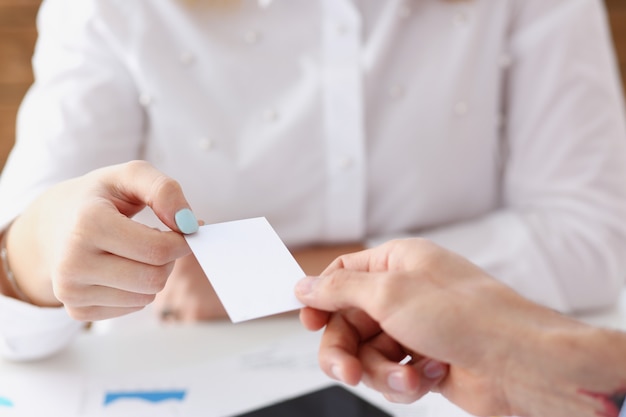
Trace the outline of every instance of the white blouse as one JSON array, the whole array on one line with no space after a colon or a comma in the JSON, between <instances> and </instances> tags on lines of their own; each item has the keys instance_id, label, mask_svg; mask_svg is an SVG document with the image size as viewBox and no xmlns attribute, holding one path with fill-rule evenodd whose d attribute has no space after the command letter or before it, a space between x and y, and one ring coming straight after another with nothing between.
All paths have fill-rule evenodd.
<instances>
[{"instance_id":1,"label":"white blouse","mask_svg":"<svg viewBox=\"0 0 626 417\"><path fill-rule=\"evenodd\" d=\"M231 8L218 8L176 0L46 0L38 19L39 37L33 62L36 80L19 110L17 142L0 180L0 225L6 225L49 185L104 166L142 157L180 182L193 210L207 223L265 215L289 246L358 241L373 244L392 237L412 235L426 236L462 254L530 298L565 312L604 306L617 300L626 269L626 131L620 84L602 0L285 0L263 1L243 0ZM56 326L29 325L36 313L22 314L5 298L0 300L0 348L5 357L26 358L49 353L57 347L31 349L19 338L68 340L72 334L57 311ZM41 317L50 317L51 311L40 310Z\"/></svg>"}]
</instances>

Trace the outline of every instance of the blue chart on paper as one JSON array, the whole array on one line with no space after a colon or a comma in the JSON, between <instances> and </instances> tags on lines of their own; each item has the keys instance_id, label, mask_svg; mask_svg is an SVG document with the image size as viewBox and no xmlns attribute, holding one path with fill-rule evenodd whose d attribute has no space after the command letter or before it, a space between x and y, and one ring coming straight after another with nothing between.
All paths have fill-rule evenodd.
<instances>
[{"instance_id":1,"label":"blue chart on paper","mask_svg":"<svg viewBox=\"0 0 626 417\"><path fill-rule=\"evenodd\" d=\"M123 391L107 392L104 399L104 407L120 400L133 399L138 399L152 403L157 403L169 400L173 400L181 402L183 401L186 395L186 390L169 390L157 391L152 390L148 391Z\"/></svg>"},{"instance_id":2,"label":"blue chart on paper","mask_svg":"<svg viewBox=\"0 0 626 417\"><path fill-rule=\"evenodd\" d=\"M14 406L13 402L6 398L0 396L0 407L12 407Z\"/></svg>"}]
</instances>

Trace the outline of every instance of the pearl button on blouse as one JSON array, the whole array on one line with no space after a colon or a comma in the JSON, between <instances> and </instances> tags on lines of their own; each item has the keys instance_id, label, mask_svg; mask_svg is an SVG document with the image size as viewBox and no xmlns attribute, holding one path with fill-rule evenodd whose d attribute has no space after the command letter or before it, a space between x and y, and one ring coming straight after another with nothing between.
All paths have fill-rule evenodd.
<instances>
[{"instance_id":1,"label":"pearl button on blouse","mask_svg":"<svg viewBox=\"0 0 626 417\"><path fill-rule=\"evenodd\" d=\"M456 103L455 108L455 113L459 116L464 116L468 113L469 109L467 103L463 101L460 101Z\"/></svg>"},{"instance_id":2,"label":"pearl button on blouse","mask_svg":"<svg viewBox=\"0 0 626 417\"><path fill-rule=\"evenodd\" d=\"M264 116L266 121L271 123L279 121L280 115L278 111L274 109L270 109L265 112Z\"/></svg>"},{"instance_id":3,"label":"pearl button on blouse","mask_svg":"<svg viewBox=\"0 0 626 417\"><path fill-rule=\"evenodd\" d=\"M150 106L153 102L153 98L150 94L146 93L141 93L138 100L141 105L145 107L146 107Z\"/></svg>"},{"instance_id":4,"label":"pearl button on blouse","mask_svg":"<svg viewBox=\"0 0 626 417\"><path fill-rule=\"evenodd\" d=\"M207 138L202 138L198 141L198 145L200 149L204 151L208 151L212 150L213 146L213 142L211 139Z\"/></svg>"},{"instance_id":5,"label":"pearl button on blouse","mask_svg":"<svg viewBox=\"0 0 626 417\"><path fill-rule=\"evenodd\" d=\"M187 51L184 51L180 54L179 59L180 63L184 65L185 66L189 66L194 63L194 56L191 52Z\"/></svg>"},{"instance_id":6,"label":"pearl button on blouse","mask_svg":"<svg viewBox=\"0 0 626 417\"><path fill-rule=\"evenodd\" d=\"M250 30L246 32L245 33L244 38L247 43L252 44L256 44L260 42L262 38L262 34L259 32L254 30Z\"/></svg>"}]
</instances>

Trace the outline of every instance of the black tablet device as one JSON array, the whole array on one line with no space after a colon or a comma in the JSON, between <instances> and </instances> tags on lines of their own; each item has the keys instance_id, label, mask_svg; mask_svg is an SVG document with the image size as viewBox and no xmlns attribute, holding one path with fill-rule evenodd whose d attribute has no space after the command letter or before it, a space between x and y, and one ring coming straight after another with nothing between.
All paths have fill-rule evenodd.
<instances>
[{"instance_id":1,"label":"black tablet device","mask_svg":"<svg viewBox=\"0 0 626 417\"><path fill-rule=\"evenodd\" d=\"M233 417L392 417L390 414L374 405L348 390L338 385L334 385L324 388L295 397L291 398L248 412Z\"/></svg>"}]
</instances>

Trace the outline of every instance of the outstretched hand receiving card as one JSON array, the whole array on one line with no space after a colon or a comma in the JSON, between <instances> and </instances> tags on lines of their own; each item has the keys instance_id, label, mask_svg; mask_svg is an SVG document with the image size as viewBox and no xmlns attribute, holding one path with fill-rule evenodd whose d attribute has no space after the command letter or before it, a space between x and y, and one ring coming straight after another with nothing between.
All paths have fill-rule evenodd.
<instances>
[{"instance_id":1,"label":"outstretched hand receiving card","mask_svg":"<svg viewBox=\"0 0 626 417\"><path fill-rule=\"evenodd\" d=\"M295 283L305 275L301 268L267 220L262 217L201 226L197 233L185 236L189 245L224 306L232 322L239 322L302 308L301 304L294 295Z\"/></svg>"}]
</instances>

